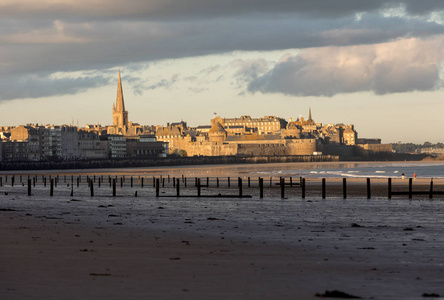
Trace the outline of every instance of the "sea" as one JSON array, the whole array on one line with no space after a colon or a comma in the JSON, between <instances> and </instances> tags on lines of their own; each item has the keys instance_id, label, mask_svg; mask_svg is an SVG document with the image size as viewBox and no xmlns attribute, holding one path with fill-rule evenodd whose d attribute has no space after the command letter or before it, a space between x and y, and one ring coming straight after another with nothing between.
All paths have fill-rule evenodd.
<instances>
[{"instance_id":1,"label":"sea","mask_svg":"<svg viewBox=\"0 0 444 300\"><path fill-rule=\"evenodd\" d=\"M390 178L401 178L403 174L406 178L413 177L415 173L418 178L444 178L444 162L375 162L369 163L354 162L352 163L314 164L309 164L301 168L297 166L289 169L285 168L272 170L251 172L255 174L265 176L297 176L319 178Z\"/></svg>"}]
</instances>

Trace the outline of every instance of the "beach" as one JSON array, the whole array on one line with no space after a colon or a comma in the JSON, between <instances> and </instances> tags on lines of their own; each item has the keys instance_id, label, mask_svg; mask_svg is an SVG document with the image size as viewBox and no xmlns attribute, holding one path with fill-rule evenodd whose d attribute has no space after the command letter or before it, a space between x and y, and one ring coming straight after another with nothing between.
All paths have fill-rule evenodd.
<instances>
[{"instance_id":1,"label":"beach","mask_svg":"<svg viewBox=\"0 0 444 300\"><path fill-rule=\"evenodd\" d=\"M443 295L444 262L442 254L444 244L443 225L444 203L439 199L417 196L411 201L405 195L387 199L386 179L372 179L372 199L366 199L366 178L347 178L348 198L342 198L342 178L327 178L327 199L321 199L319 187L320 178L308 178L307 183L307 198L301 199L299 188L288 188L285 199L280 198L279 187L266 188L264 198L258 198L257 187L245 188L245 194L252 194L252 198L239 198L155 197L153 187L129 187L129 179L115 197L111 197L109 186L97 188L95 197L90 197L85 182L71 197L67 185L59 184L53 197L48 196L48 187L36 186L31 197L26 195L26 186L19 186L16 190L4 185L0 190L0 234L2 238L0 249L0 293L4 299L109 299L136 298L169 299L317 299L316 295L335 290L369 299L422 299L423 294ZM430 179L423 178L414 181L414 189L428 189ZM394 179L395 186L400 189L408 188L408 180ZM163 196L174 193L173 188L165 188ZM436 179L436 189L442 189L444 183ZM220 188L222 194L235 189ZM213 189L203 189L201 193L213 193ZM190 187L188 193L195 193L195 187ZM134 197L135 188L139 193L139 197Z\"/></svg>"}]
</instances>

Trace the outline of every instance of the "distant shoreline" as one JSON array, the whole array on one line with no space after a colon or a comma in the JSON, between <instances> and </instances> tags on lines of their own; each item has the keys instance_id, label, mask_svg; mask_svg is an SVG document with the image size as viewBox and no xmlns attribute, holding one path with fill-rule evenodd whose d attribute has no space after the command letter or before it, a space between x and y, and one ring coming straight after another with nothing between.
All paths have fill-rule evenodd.
<instances>
[{"instance_id":1,"label":"distant shoreline","mask_svg":"<svg viewBox=\"0 0 444 300\"><path fill-rule=\"evenodd\" d=\"M402 154L398 154L382 158L378 157L374 159L361 159L357 158L350 160L345 160L335 155L311 155L289 156L250 157L232 156L223 156L211 157L207 156L187 157L170 157L165 158L133 159L129 158L119 159L77 160L78 161L48 161L26 162L0 162L0 171L56 170L104 169L152 167L176 167L194 165L254 164L284 163L291 162L309 163L316 162L363 162L412 161L416 162L423 161L440 161L442 160L432 159L427 156L422 155Z\"/></svg>"}]
</instances>

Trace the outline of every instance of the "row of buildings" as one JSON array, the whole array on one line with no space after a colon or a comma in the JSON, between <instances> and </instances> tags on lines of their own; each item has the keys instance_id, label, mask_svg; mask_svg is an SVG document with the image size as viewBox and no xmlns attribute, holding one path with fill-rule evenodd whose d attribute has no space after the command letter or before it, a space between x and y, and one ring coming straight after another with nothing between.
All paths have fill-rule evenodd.
<instances>
[{"instance_id":1,"label":"row of buildings","mask_svg":"<svg viewBox=\"0 0 444 300\"><path fill-rule=\"evenodd\" d=\"M112 108L113 126L90 125L80 128L69 125L60 126L31 124L14 127L0 127L2 159L6 161L24 161L98 159L113 158L149 158L164 157L170 154L185 156L282 156L331 154L350 157L360 152L391 152L391 144L381 144L381 139L360 139L353 125L337 124L324 125L313 120L310 108L307 120L303 118L286 120L275 116L267 116L259 118L244 116L237 118L213 118L210 125L189 127L186 122L173 123L166 126L144 126L129 121L128 112L125 107L121 77L119 72L116 102Z\"/></svg>"},{"instance_id":2,"label":"row of buildings","mask_svg":"<svg viewBox=\"0 0 444 300\"><path fill-rule=\"evenodd\" d=\"M84 128L79 129L75 126L67 125L58 126L50 125L45 126L28 124L12 128L2 128L2 141L1 146L2 160L7 161L32 161L98 159L131 157L136 158L149 158L166 156L168 152L168 144L163 142L157 142L155 135L150 135L126 136L114 134L108 134Z\"/></svg>"}]
</instances>

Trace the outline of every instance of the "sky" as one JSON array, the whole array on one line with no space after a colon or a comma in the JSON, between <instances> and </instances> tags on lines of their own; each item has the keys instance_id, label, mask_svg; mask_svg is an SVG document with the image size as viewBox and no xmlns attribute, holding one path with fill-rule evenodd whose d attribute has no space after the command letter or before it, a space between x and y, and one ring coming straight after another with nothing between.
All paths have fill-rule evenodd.
<instances>
[{"instance_id":1,"label":"sky","mask_svg":"<svg viewBox=\"0 0 444 300\"><path fill-rule=\"evenodd\" d=\"M118 71L121 72L125 103L131 121L145 125L164 125L182 120L193 126L209 124L215 113L222 117L260 117L272 115L287 119L307 116L310 107L314 121L326 124L354 124L359 137L382 138L382 142L443 142L444 113L444 0L358 1L352 0L126 0L0 0L0 125L41 124L112 124L112 106L116 99Z\"/></svg>"}]
</instances>

